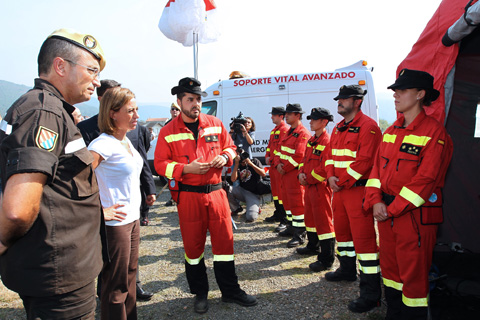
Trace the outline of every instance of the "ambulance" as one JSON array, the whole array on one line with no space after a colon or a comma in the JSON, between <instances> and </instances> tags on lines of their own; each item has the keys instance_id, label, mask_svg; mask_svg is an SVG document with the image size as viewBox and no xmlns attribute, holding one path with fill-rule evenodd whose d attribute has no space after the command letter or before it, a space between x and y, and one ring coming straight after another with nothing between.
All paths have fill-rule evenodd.
<instances>
[{"instance_id":1,"label":"ambulance","mask_svg":"<svg viewBox=\"0 0 480 320\"><path fill-rule=\"evenodd\" d=\"M245 117L251 117L254 121L256 126L255 135L255 142L252 147L253 155L264 163L264 157L271 131L274 127L270 117L271 107L280 106L284 107L289 103L299 103L305 112L302 121L305 127L309 130L309 121L305 118L313 107L321 107L329 109L334 118L334 122L328 125L327 129L330 134L335 124L344 119L337 112L337 103L332 99L338 95L339 88L343 85L357 84L367 91L361 108L363 112L378 122L378 110L372 76L373 69L368 68L366 61L361 60L347 67L336 69L334 71L313 73L297 74L261 77L248 77L232 78L228 80L221 80L205 89L207 96L203 98L202 109L203 113L215 116L223 121L226 128L241 111Z\"/></svg>"}]
</instances>

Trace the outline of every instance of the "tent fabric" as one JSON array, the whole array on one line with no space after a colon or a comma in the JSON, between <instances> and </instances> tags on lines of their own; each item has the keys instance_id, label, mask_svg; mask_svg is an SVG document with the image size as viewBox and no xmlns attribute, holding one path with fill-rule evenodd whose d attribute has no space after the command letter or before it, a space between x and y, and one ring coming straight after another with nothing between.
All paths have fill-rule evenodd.
<instances>
[{"instance_id":1,"label":"tent fabric","mask_svg":"<svg viewBox=\"0 0 480 320\"><path fill-rule=\"evenodd\" d=\"M408 55L400 64L397 69L397 77L401 70L405 68L426 71L434 76L434 87L440 91L440 97L429 107L425 108L426 113L442 123L445 121L445 92L444 85L448 75L455 63L455 60L458 54L458 44L447 48L442 44L441 40L449 27L464 14L464 9L469 0L443 0L439 7L430 20L424 30Z\"/></svg>"},{"instance_id":2,"label":"tent fabric","mask_svg":"<svg viewBox=\"0 0 480 320\"><path fill-rule=\"evenodd\" d=\"M193 32L198 35L198 42L203 43L208 43L216 41L220 35L217 26L217 11L214 0L169 0L166 5L162 13L158 26L161 32L168 38L178 42L185 46L192 46L194 42Z\"/></svg>"}]
</instances>

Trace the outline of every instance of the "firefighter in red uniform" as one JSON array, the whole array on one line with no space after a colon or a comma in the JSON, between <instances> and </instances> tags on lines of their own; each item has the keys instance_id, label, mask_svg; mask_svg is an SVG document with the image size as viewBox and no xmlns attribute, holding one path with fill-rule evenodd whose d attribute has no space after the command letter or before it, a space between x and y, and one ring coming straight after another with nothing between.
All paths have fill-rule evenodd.
<instances>
[{"instance_id":1,"label":"firefighter in red uniform","mask_svg":"<svg viewBox=\"0 0 480 320\"><path fill-rule=\"evenodd\" d=\"M317 254L317 261L310 264L309 267L313 272L318 272L330 269L334 261L335 234L332 220L333 216L331 203L332 195L332 190L327 184L322 157L323 152L330 142L330 136L325 129L329 122L333 121L333 117L327 109L321 108L313 108L310 115L306 117L310 122L310 129L316 133L309 139L304 159L302 163L298 177L300 184L306 187L304 200L305 204L305 222L308 242L307 246L301 248L297 248L297 253L302 254ZM320 247L320 253L317 252Z\"/></svg>"},{"instance_id":2,"label":"firefighter in red uniform","mask_svg":"<svg viewBox=\"0 0 480 320\"><path fill-rule=\"evenodd\" d=\"M283 204L281 193L281 177L276 168L277 163L275 155L279 152L279 143L290 127L284 122L285 112L285 107L272 107L272 111L270 112L272 121L276 126L271 132L269 141L266 152L265 159L267 165L270 165L269 176L270 174L272 195L274 201L275 207L274 215L270 217L265 218L266 223L275 221L280 223L275 230L277 232L283 231L286 227L286 213Z\"/></svg>"},{"instance_id":3,"label":"firefighter in red uniform","mask_svg":"<svg viewBox=\"0 0 480 320\"><path fill-rule=\"evenodd\" d=\"M201 114L201 96L205 94L201 90L199 81L193 78L183 78L171 91L172 95L177 95L177 103L181 109L181 116L175 118L160 131L156 148L154 162L156 171L170 180L169 185L173 198L177 203L181 232L184 245L186 274L191 293L196 295L193 309L198 313L205 313L208 309L207 295L209 289L204 258L204 251L207 229L211 237L215 276L224 302L234 302L244 306L252 306L257 304L256 298L245 293L239 286L234 264L233 237L229 206L226 194L221 185L222 168L226 165L231 166L236 155L234 142L220 120L212 116Z\"/></svg>"},{"instance_id":4,"label":"firefighter in red uniform","mask_svg":"<svg viewBox=\"0 0 480 320\"><path fill-rule=\"evenodd\" d=\"M307 143L311 135L301 122L302 116L304 112L299 104L287 104L286 109L286 121L291 127L280 142L280 151L276 156L277 169L281 176L282 186L282 193L284 205L287 215L287 228L278 234L281 236L294 236L287 244L287 247L291 248L296 247L304 243L306 235L304 219L304 186L300 185L297 177L299 166L304 156Z\"/></svg>"},{"instance_id":5,"label":"firefighter in red uniform","mask_svg":"<svg viewBox=\"0 0 480 320\"><path fill-rule=\"evenodd\" d=\"M452 142L444 127L434 119L426 115L423 106L429 106L440 94L433 87L434 78L427 72L403 69L395 83L388 88L394 91L396 111L402 114L394 124L385 131L365 191L364 208L373 208L374 217L378 222L380 245L380 260L386 298L388 306L386 319L427 319L429 286L428 275L431 266L433 249L436 241L437 225L443 221L441 189L453 151Z\"/></svg>"},{"instance_id":6,"label":"firefighter in red uniform","mask_svg":"<svg viewBox=\"0 0 480 320\"><path fill-rule=\"evenodd\" d=\"M360 273L360 297L350 302L348 308L353 312L366 312L378 306L381 296L380 272L377 242L372 211L365 211L362 207L365 186L373 164L374 157L381 139L381 132L376 122L361 111L361 105L366 92L359 85L348 85L340 87L338 96L334 98L338 103L338 113L345 118L333 130L325 165L329 185L334 192L332 204L334 217L334 226L337 243L337 251L340 267L334 272L326 272L325 279L329 281L355 281L357 277L356 266L356 257L358 257Z\"/></svg>"}]
</instances>

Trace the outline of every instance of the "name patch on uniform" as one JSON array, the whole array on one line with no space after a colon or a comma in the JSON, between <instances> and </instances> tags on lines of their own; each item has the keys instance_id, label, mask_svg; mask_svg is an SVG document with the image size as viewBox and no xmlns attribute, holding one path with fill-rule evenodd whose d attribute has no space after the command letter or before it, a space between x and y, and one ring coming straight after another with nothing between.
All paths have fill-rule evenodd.
<instances>
[{"instance_id":1,"label":"name patch on uniform","mask_svg":"<svg viewBox=\"0 0 480 320\"><path fill-rule=\"evenodd\" d=\"M275 136L274 134L274 139L279 139L279 135L277 133Z\"/></svg>"},{"instance_id":2,"label":"name patch on uniform","mask_svg":"<svg viewBox=\"0 0 480 320\"><path fill-rule=\"evenodd\" d=\"M296 133L291 134L296 138L300 137L299 136L299 135L300 134Z\"/></svg>"},{"instance_id":3,"label":"name patch on uniform","mask_svg":"<svg viewBox=\"0 0 480 320\"><path fill-rule=\"evenodd\" d=\"M357 133L359 132L360 128L361 127L349 127L348 132Z\"/></svg>"},{"instance_id":4,"label":"name patch on uniform","mask_svg":"<svg viewBox=\"0 0 480 320\"><path fill-rule=\"evenodd\" d=\"M313 149L313 154L318 156L321 155L322 151L317 149Z\"/></svg>"},{"instance_id":5,"label":"name patch on uniform","mask_svg":"<svg viewBox=\"0 0 480 320\"><path fill-rule=\"evenodd\" d=\"M422 149L422 147L406 143L402 143L401 148L400 146L400 151L403 152L413 155L419 155Z\"/></svg>"},{"instance_id":6,"label":"name patch on uniform","mask_svg":"<svg viewBox=\"0 0 480 320\"><path fill-rule=\"evenodd\" d=\"M40 126L38 130L37 135L35 140L38 147L45 150L50 151L54 149L56 145L58 137L58 133L54 132L54 131L49 129L42 126Z\"/></svg>"},{"instance_id":7,"label":"name patch on uniform","mask_svg":"<svg viewBox=\"0 0 480 320\"><path fill-rule=\"evenodd\" d=\"M207 135L209 136L205 136L205 140L207 143L210 142L216 142L220 141L218 139L218 135Z\"/></svg>"}]
</instances>

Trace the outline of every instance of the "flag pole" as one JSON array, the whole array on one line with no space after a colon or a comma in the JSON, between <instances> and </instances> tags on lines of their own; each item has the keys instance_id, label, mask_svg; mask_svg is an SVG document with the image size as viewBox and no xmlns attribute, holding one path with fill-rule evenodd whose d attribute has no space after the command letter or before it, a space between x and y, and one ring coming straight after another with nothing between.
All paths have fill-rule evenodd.
<instances>
[{"instance_id":1,"label":"flag pole","mask_svg":"<svg viewBox=\"0 0 480 320\"><path fill-rule=\"evenodd\" d=\"M198 79L198 33L195 33L195 30L193 33L193 43L194 67L194 78L197 79Z\"/></svg>"}]
</instances>

